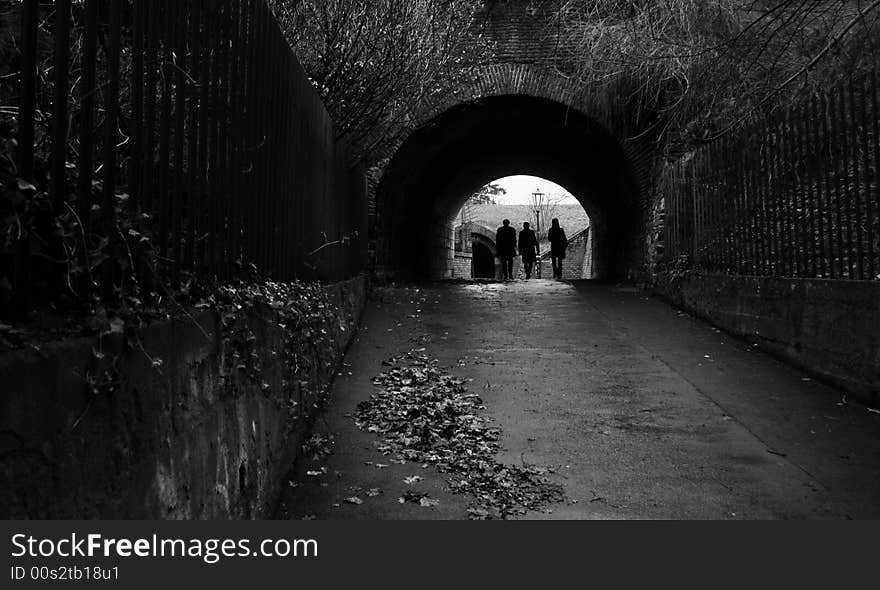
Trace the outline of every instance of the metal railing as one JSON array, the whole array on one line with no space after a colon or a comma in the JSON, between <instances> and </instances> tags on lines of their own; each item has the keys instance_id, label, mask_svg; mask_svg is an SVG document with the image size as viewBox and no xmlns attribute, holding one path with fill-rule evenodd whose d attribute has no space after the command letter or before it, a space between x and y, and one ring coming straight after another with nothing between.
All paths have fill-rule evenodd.
<instances>
[{"instance_id":1,"label":"metal railing","mask_svg":"<svg viewBox=\"0 0 880 590\"><path fill-rule=\"evenodd\" d=\"M366 214L363 175L348 166L345 150L335 144L332 123L263 0L56 0L52 2L22 1L20 11L20 80L16 121L18 149L16 173L31 193L45 192L49 210L46 219L69 217L76 220L77 246L67 250L80 260L65 260L64 244L48 244L48 256L35 256L33 239L20 239L5 259L14 261L5 277L11 280L18 307L27 307L40 289L53 292L72 268L84 269L90 280L75 281L72 288L111 295L120 281L119 263L105 253L126 248L149 233L157 266L146 270L136 259L130 262L145 280L177 285L189 274L225 280L251 264L275 279L313 278L337 279L359 273L362 257L356 236ZM343 247L324 249L316 262L314 250L337 240Z\"/></svg>"},{"instance_id":2,"label":"metal railing","mask_svg":"<svg viewBox=\"0 0 880 590\"><path fill-rule=\"evenodd\" d=\"M667 168L659 186L665 201L664 254L667 269L685 258L695 268L711 272L746 275L865 280L880 280L880 192L877 175L880 168L880 116L877 73L839 84L822 96L816 96L783 110L771 120L752 123L734 136L726 137L697 150L692 157Z\"/></svg>"}]
</instances>

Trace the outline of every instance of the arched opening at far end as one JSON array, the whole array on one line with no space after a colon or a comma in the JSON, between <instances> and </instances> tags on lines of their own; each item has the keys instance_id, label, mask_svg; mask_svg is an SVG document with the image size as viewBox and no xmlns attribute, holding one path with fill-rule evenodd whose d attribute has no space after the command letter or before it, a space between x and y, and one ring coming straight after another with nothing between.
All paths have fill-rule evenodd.
<instances>
[{"instance_id":1,"label":"arched opening at far end","mask_svg":"<svg viewBox=\"0 0 880 590\"><path fill-rule=\"evenodd\" d=\"M551 268L551 234L557 250L564 244L565 261L562 265L562 278L567 280L594 279L592 229L591 220L578 199L562 186L543 178L526 175L517 175L496 179L483 186L473 194L464 196L464 205L456 212L454 222L456 257L471 255L472 261L471 278L502 278L504 274L502 269L497 235L506 220L516 236L528 222L538 241L541 264ZM483 257L486 250L477 248L477 244L487 244L495 257L495 270L491 271L487 260ZM523 277L519 257L515 255L513 278ZM469 254L463 237L470 232L474 245ZM456 273L453 266L453 278L464 278L460 271ZM559 228L550 232L554 220ZM546 277L554 276L549 269Z\"/></svg>"},{"instance_id":2,"label":"arched opening at far end","mask_svg":"<svg viewBox=\"0 0 880 590\"><path fill-rule=\"evenodd\" d=\"M473 242L472 259L472 277L480 279L490 279L495 278L495 258L487 246L477 241Z\"/></svg>"}]
</instances>

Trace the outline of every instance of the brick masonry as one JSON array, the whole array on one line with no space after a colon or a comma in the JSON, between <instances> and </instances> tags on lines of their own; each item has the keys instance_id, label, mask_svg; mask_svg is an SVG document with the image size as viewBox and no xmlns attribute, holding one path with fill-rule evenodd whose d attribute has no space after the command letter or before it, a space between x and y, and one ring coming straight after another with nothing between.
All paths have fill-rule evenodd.
<instances>
[{"instance_id":1,"label":"brick masonry","mask_svg":"<svg viewBox=\"0 0 880 590\"><path fill-rule=\"evenodd\" d=\"M629 180L619 188L634 201L635 217L624 222L627 226L640 229L632 230L616 268L604 268L605 256L600 256L594 269L598 275L641 277L650 271L651 245L646 238L650 233L658 152L652 133L643 133L650 123L635 119L625 97L609 94L606 89L584 88L571 78L561 74L557 67L561 53L552 17L558 0L490 0L480 25L485 26L485 34L498 45L494 62L470 69L466 81L458 80L443 92L437 93L395 148L384 156L391 161L412 134L456 107L489 97L522 96L553 101L583 114L616 138L626 158ZM394 230L383 224L382 218L397 206L393 200L386 202L383 196L382 178L372 184L370 209L376 233L390 233ZM601 212L596 214L588 209L594 222L593 238L597 243L598 253L607 252ZM447 260L444 269L433 269L433 278L448 276L452 258L436 249L440 242L436 239L434 260ZM387 265L389 256L388 245L374 244L378 266Z\"/></svg>"}]
</instances>

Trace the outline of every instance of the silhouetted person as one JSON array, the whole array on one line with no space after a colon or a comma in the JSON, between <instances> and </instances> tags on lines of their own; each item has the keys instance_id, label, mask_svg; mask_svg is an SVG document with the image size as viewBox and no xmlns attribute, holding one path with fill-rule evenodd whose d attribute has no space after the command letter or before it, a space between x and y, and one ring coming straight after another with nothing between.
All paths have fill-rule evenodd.
<instances>
[{"instance_id":1,"label":"silhouetted person","mask_svg":"<svg viewBox=\"0 0 880 590\"><path fill-rule=\"evenodd\" d=\"M563 228L560 227L558 219L554 218L551 223L551 227L548 231L548 239L550 243L551 253L551 259L554 278L562 280L562 260L564 259L567 246L567 238Z\"/></svg>"},{"instance_id":2,"label":"silhouetted person","mask_svg":"<svg viewBox=\"0 0 880 590\"><path fill-rule=\"evenodd\" d=\"M530 229L530 224L524 221L523 228L519 233L518 249L522 259L526 279L530 279L533 265L539 253L539 246L534 231Z\"/></svg>"},{"instance_id":3,"label":"silhouetted person","mask_svg":"<svg viewBox=\"0 0 880 590\"><path fill-rule=\"evenodd\" d=\"M502 280L508 280L513 279L513 259L517 251L517 237L515 228L511 227L509 219L504 219L502 226L497 229L496 234L496 245L501 262L502 268Z\"/></svg>"}]
</instances>

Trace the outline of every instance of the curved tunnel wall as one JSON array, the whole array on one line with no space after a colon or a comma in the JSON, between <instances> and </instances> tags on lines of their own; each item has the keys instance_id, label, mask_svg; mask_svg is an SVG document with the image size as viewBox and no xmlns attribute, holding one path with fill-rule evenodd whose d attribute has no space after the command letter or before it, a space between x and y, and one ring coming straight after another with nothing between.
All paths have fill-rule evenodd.
<instances>
[{"instance_id":1,"label":"curved tunnel wall","mask_svg":"<svg viewBox=\"0 0 880 590\"><path fill-rule=\"evenodd\" d=\"M632 261L640 258L639 244L644 228L643 201L630 162L617 139L593 119L554 100L520 95L507 95L479 99L450 108L423 125L406 140L388 164L377 192L378 256L396 274L406 278L447 278L450 274L450 251L453 246L451 220L468 196L485 183L512 174L527 174L543 177L566 187L582 203L594 226L596 275L600 277L624 277Z\"/></svg>"}]
</instances>

